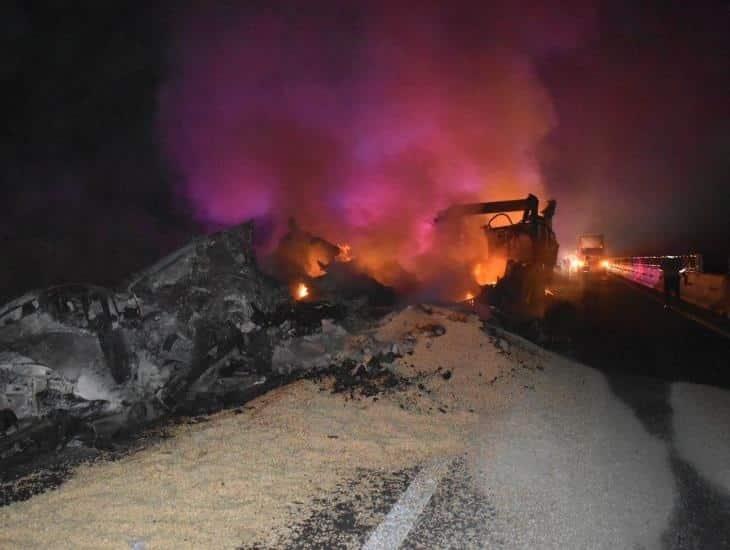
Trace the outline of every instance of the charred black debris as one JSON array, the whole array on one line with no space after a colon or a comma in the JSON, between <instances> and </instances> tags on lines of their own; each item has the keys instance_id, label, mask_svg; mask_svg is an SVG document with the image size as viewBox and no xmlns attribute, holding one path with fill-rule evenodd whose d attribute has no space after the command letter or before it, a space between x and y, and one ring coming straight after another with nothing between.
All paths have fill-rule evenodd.
<instances>
[{"instance_id":1,"label":"charred black debris","mask_svg":"<svg viewBox=\"0 0 730 550\"><path fill-rule=\"evenodd\" d=\"M64 455L66 462L98 455L98 449L113 449L132 434L170 420L235 407L276 386L301 377L334 377L333 391L371 396L407 384L388 367L402 351L384 348L373 341L359 348L345 345L352 332L366 326L393 307L394 292L346 263L333 264L324 276L310 280L313 297L299 302L291 297L288 279L278 280L260 271L253 251L253 225L248 223L197 239L129 279L119 290L83 284L57 286L28 293L0 308L0 480L5 488L0 504L32 494L37 489L21 488L7 496L7 484L27 473L33 464L44 466L50 487L64 476L63 460L51 467L44 457Z\"/></svg>"}]
</instances>

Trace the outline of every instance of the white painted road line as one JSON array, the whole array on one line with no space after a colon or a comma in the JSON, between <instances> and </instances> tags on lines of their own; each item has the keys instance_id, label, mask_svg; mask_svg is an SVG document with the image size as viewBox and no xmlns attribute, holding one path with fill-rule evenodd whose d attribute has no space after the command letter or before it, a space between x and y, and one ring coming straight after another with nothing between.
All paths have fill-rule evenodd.
<instances>
[{"instance_id":1,"label":"white painted road line","mask_svg":"<svg viewBox=\"0 0 730 550\"><path fill-rule=\"evenodd\" d=\"M398 549L413 527L438 486L439 481L443 478L454 458L440 458L428 464L420 471L380 525L373 531L370 537L363 546L363 550L393 550Z\"/></svg>"}]
</instances>

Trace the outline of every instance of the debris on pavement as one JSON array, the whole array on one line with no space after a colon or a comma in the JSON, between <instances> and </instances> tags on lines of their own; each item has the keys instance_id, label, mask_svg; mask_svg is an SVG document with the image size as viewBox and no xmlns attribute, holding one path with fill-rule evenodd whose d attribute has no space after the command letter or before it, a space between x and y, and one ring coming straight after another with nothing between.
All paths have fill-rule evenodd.
<instances>
[{"instance_id":1,"label":"debris on pavement","mask_svg":"<svg viewBox=\"0 0 730 550\"><path fill-rule=\"evenodd\" d=\"M510 380L514 359L500 354L474 315L449 319L454 312L447 308L410 306L395 312L361 330L348 330L336 321L321 320L289 335L278 341L286 349L306 349L308 345L323 346L334 363L251 401L245 406L200 417L208 421L182 421L165 428L166 436L153 438L150 445L115 460L77 467L72 477L57 489L4 508L3 534L10 543L22 539L39 546L55 538L77 542L99 540L98 548L120 546L135 525L134 535L151 547L172 548L181 544L234 547L249 543L267 547L285 535L293 517L317 508L316 498L363 471L393 472L412 467L432 456L459 453L480 415L510 400L521 385L489 384L489 379ZM434 338L420 329L430 322L445 327L442 335ZM306 356L289 366L283 361L280 368L297 373L312 357ZM42 519L46 528L28 536L26 525ZM176 505L160 506L159 501L196 504L182 512ZM101 501L112 491L116 497L113 512ZM80 525L64 519L80 513L89 520ZM232 519L246 517L245 525Z\"/></svg>"},{"instance_id":2,"label":"debris on pavement","mask_svg":"<svg viewBox=\"0 0 730 550\"><path fill-rule=\"evenodd\" d=\"M365 276L329 276L321 282L312 301L293 301L285 281L278 281L259 270L253 247L253 224L247 223L197 239L132 277L119 291L83 284L63 285L28 293L0 308L0 463L6 476L10 465L26 462L37 453L57 450L72 441L95 448L164 416L210 412L246 401L275 386L314 370L326 369L347 359L362 361L363 354L343 350L350 330L370 322L369 295L387 296L386 289Z\"/></svg>"},{"instance_id":3,"label":"debris on pavement","mask_svg":"<svg viewBox=\"0 0 730 550\"><path fill-rule=\"evenodd\" d=\"M498 392L494 382L508 379L515 370L515 359L500 352L476 316L462 309L418 304L395 310L390 290L357 271L356 263L335 261L320 276L306 280L311 293L302 300L292 296L289 282L276 280L259 269L253 250L251 223L195 240L131 279L116 291L90 285L66 285L28 293L0 309L0 505L4 505L3 533L7 540L17 542L28 533L21 527L43 516L46 527L31 543L43 547L49 540L98 541L97 547L113 547L130 538L130 525L147 525L133 535L153 547L178 547L181 540L200 546L239 545L245 540L265 540L270 527L285 525L293 510L286 506L293 494L304 506L321 489L331 488L359 468L396 470L410 467L433 454L458 451L479 413L511 397ZM197 502L182 524L179 510L159 508L160 497L171 502ZM80 512L90 520L69 534L66 518ZM114 516L100 498L112 490L115 495ZM237 527L232 516L256 518L251 525ZM48 524L47 505L55 511ZM103 537L93 526L105 525Z\"/></svg>"}]
</instances>

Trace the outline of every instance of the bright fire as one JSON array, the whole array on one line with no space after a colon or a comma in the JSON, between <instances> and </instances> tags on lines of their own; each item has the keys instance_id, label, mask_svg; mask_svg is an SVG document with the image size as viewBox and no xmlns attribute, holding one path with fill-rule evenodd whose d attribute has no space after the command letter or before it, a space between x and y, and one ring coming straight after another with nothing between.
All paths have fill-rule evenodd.
<instances>
[{"instance_id":1,"label":"bright fire","mask_svg":"<svg viewBox=\"0 0 730 550\"><path fill-rule=\"evenodd\" d=\"M488 283L491 278L488 276L486 266L482 263L477 263L473 269L472 273L476 282L480 285L484 285Z\"/></svg>"},{"instance_id":2,"label":"bright fire","mask_svg":"<svg viewBox=\"0 0 730 550\"><path fill-rule=\"evenodd\" d=\"M307 286L303 283L299 283L296 288L295 291L295 297L297 300L301 300L309 296L309 290Z\"/></svg>"},{"instance_id":3,"label":"bright fire","mask_svg":"<svg viewBox=\"0 0 730 550\"><path fill-rule=\"evenodd\" d=\"M338 244L339 252L335 259L336 261L344 263L349 262L353 260L351 246L348 244Z\"/></svg>"},{"instance_id":4,"label":"bright fire","mask_svg":"<svg viewBox=\"0 0 730 550\"><path fill-rule=\"evenodd\" d=\"M504 275L504 273L506 266L506 260L501 257L495 257L489 259L486 261L476 263L472 270L472 275L476 283L482 286L495 284L498 278Z\"/></svg>"},{"instance_id":5,"label":"bright fire","mask_svg":"<svg viewBox=\"0 0 730 550\"><path fill-rule=\"evenodd\" d=\"M326 270L322 267L327 265L331 257L327 257L327 252L322 245L313 245L308 248L305 264L305 271L308 276L314 278L320 277L326 275Z\"/></svg>"}]
</instances>

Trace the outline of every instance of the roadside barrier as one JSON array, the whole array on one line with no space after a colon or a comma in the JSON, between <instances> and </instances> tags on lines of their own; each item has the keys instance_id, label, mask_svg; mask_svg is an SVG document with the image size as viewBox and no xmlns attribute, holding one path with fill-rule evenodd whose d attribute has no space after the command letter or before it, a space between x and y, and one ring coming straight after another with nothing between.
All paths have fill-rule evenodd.
<instances>
[{"instance_id":1,"label":"roadside barrier","mask_svg":"<svg viewBox=\"0 0 730 550\"><path fill-rule=\"evenodd\" d=\"M715 313L724 317L730 317L730 279L729 275L702 273L702 256L697 254L681 256L683 264L687 269L680 278L680 296L682 300ZM637 257L610 258L608 270L612 273L659 292L663 292L663 275L660 262L668 256L640 256Z\"/></svg>"}]
</instances>

